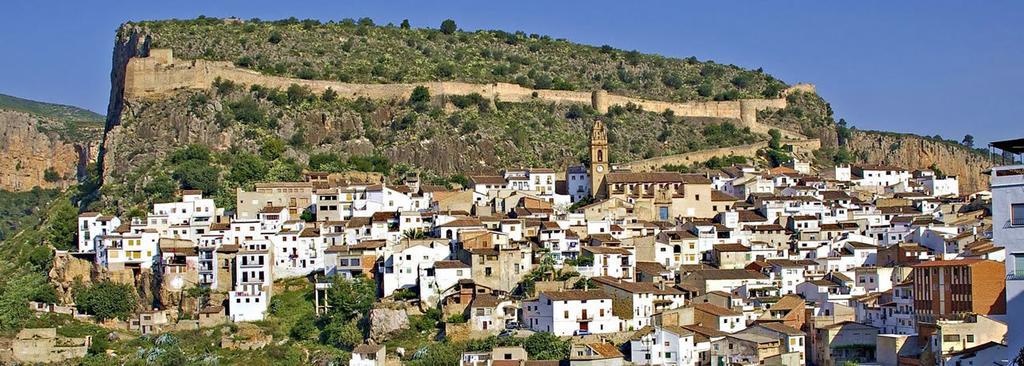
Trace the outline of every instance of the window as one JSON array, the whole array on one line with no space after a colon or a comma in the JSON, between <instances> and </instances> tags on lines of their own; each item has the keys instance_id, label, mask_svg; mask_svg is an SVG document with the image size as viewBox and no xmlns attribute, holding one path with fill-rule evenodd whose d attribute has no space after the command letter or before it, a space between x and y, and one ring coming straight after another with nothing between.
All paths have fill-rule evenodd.
<instances>
[{"instance_id":1,"label":"window","mask_svg":"<svg viewBox=\"0 0 1024 366\"><path fill-rule=\"evenodd\" d=\"M971 343L975 342L975 338L973 334L969 334L967 335L966 336L966 342Z\"/></svg>"},{"instance_id":2,"label":"window","mask_svg":"<svg viewBox=\"0 0 1024 366\"><path fill-rule=\"evenodd\" d=\"M1011 226L1024 226L1024 204L1011 204Z\"/></svg>"}]
</instances>

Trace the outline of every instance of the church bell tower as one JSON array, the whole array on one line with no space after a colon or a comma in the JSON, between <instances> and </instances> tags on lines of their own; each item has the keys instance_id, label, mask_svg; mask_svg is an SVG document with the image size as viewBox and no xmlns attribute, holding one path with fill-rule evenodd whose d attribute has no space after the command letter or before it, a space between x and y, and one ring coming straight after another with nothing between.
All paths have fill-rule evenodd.
<instances>
[{"instance_id":1,"label":"church bell tower","mask_svg":"<svg viewBox=\"0 0 1024 366\"><path fill-rule=\"evenodd\" d=\"M606 127L598 118L593 124L591 133L590 152L590 163L591 195L595 198L603 198L607 194L604 190L604 178L609 170L608 157L609 159L609 150Z\"/></svg>"}]
</instances>

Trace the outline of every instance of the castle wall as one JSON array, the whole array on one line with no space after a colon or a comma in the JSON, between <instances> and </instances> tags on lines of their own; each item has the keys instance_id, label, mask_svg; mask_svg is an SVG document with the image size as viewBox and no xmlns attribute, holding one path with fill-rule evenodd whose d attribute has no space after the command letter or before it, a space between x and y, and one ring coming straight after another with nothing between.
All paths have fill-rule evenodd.
<instances>
[{"instance_id":1,"label":"castle wall","mask_svg":"<svg viewBox=\"0 0 1024 366\"><path fill-rule=\"evenodd\" d=\"M705 150L673 155L662 156L618 165L619 168L626 168L636 172L657 171L662 167L668 165L684 165L688 166L692 164L706 161L714 157L736 156L755 157L760 150L767 147L768 142L760 142L752 144ZM794 153L807 153L820 148L820 140L783 140L781 144L793 146Z\"/></svg>"},{"instance_id":2,"label":"castle wall","mask_svg":"<svg viewBox=\"0 0 1024 366\"><path fill-rule=\"evenodd\" d=\"M218 78L249 85L256 84L284 89L293 84L303 85L318 93L330 88L341 96L350 98L365 97L382 100L407 99L416 86L426 86L433 96L479 94L493 100L509 102L525 102L535 100L548 102L589 104L603 114L610 106L632 104L640 106L644 110L655 112L670 110L679 116L726 118L738 120L743 127L749 127L756 133L766 133L770 128L756 122L757 111L769 108L786 108L785 98L673 103L608 94L604 91L591 92L530 89L515 84L501 83L478 84L459 82L437 82L394 84L360 84L321 80L306 80L266 75L250 70L239 68L228 62L203 60L175 61L169 49L152 49L149 57L133 57L127 62L124 86L125 98L143 98L154 97L183 88L207 89ZM804 138L798 132L783 131L788 138ZM802 90L814 87L802 84L797 87Z\"/></svg>"}]
</instances>

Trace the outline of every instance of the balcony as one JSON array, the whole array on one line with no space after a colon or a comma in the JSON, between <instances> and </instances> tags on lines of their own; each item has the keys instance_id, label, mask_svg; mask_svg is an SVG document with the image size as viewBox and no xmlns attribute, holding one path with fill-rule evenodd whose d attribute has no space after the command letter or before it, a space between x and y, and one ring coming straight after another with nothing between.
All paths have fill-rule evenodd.
<instances>
[{"instance_id":1,"label":"balcony","mask_svg":"<svg viewBox=\"0 0 1024 366\"><path fill-rule=\"evenodd\" d=\"M1015 271L1006 275L1006 280L1009 281L1024 281L1024 271Z\"/></svg>"}]
</instances>

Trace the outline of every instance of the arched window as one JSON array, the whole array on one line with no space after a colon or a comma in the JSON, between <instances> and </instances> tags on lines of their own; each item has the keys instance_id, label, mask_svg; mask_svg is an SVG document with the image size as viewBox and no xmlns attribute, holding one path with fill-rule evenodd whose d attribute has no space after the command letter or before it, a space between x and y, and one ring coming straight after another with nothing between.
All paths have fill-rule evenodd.
<instances>
[{"instance_id":1,"label":"arched window","mask_svg":"<svg viewBox=\"0 0 1024 366\"><path fill-rule=\"evenodd\" d=\"M603 162L603 150L598 150L597 153L597 162Z\"/></svg>"}]
</instances>

